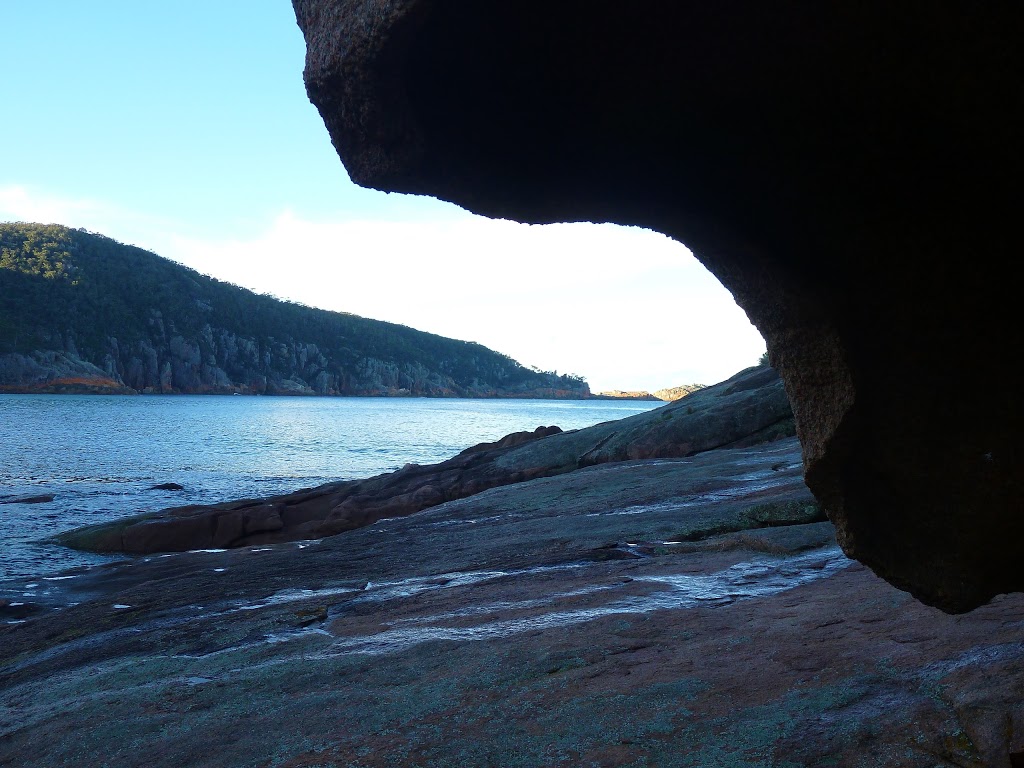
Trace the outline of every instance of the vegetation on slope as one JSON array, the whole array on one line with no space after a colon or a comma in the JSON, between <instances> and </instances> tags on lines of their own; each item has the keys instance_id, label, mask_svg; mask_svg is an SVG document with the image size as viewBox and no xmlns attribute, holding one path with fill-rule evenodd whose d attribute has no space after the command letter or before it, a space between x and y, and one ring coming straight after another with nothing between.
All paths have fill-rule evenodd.
<instances>
[{"instance_id":1,"label":"vegetation on slope","mask_svg":"<svg viewBox=\"0 0 1024 768\"><path fill-rule=\"evenodd\" d=\"M100 388L125 387L144 392L228 392L332 394L401 394L450 396L585 397L590 393L582 377L535 371L474 342L464 342L350 314L325 311L261 295L206 276L137 247L124 245L101 235L58 225L0 224L0 391L62 391L59 384L69 379L107 380Z\"/></svg>"}]
</instances>

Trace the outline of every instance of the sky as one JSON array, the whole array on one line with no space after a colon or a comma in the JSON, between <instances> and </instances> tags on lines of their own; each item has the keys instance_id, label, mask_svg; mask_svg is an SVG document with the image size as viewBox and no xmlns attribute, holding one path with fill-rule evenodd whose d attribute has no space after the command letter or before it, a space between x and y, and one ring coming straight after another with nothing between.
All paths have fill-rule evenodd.
<instances>
[{"instance_id":1,"label":"sky","mask_svg":"<svg viewBox=\"0 0 1024 768\"><path fill-rule=\"evenodd\" d=\"M304 43L288 0L175 0L174 4L116 0L0 0L0 29L5 54L0 69L0 221L31 221L85 228L149 250L217 278L303 304L407 325L429 332L480 343L534 367L585 376L593 390L653 390L688 383L712 384L758 361L765 343L731 296L681 243L648 230L582 222L539 226L481 218L442 200L361 189L351 182L302 86Z\"/></svg>"}]
</instances>

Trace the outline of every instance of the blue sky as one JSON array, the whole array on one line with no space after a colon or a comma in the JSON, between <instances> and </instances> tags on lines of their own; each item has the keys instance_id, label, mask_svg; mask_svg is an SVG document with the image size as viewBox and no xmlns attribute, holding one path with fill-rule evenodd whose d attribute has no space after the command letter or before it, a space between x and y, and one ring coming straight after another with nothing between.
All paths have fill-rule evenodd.
<instances>
[{"instance_id":1,"label":"blue sky","mask_svg":"<svg viewBox=\"0 0 1024 768\"><path fill-rule=\"evenodd\" d=\"M731 297L683 246L653 232L607 225L571 224L540 227L485 220L441 201L360 189L351 183L302 84L304 45L288 0L129 2L122 0L0 0L0 35L4 49L0 95L0 220L42 221L84 227L151 250L218 278L315 306L351 312L485 344L530 365L585 375L594 389L653 389L689 382L714 383L755 362L765 345Z\"/></svg>"}]
</instances>

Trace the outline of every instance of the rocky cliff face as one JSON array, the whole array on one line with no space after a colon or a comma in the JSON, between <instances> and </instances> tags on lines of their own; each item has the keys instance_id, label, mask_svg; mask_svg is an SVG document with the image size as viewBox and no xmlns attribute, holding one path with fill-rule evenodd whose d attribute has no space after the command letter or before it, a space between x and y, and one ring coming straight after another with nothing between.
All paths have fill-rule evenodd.
<instances>
[{"instance_id":1,"label":"rocky cliff face","mask_svg":"<svg viewBox=\"0 0 1024 768\"><path fill-rule=\"evenodd\" d=\"M689 384L657 390L653 393L658 399L666 401L674 401L687 396L704 388L705 385L697 384Z\"/></svg>"},{"instance_id":2,"label":"rocky cliff face","mask_svg":"<svg viewBox=\"0 0 1024 768\"><path fill-rule=\"evenodd\" d=\"M52 350L40 350L29 354L12 354L0 355L0 393L7 392L88 393L125 394L135 393L119 377L115 379L102 369L75 356Z\"/></svg>"},{"instance_id":3,"label":"rocky cliff face","mask_svg":"<svg viewBox=\"0 0 1024 768\"><path fill-rule=\"evenodd\" d=\"M632 391L616 390L604 391L597 393L596 397L618 399L674 401L705 388L705 385L697 384L690 384L656 390L654 393L643 391Z\"/></svg>"},{"instance_id":4,"label":"rocky cliff face","mask_svg":"<svg viewBox=\"0 0 1024 768\"><path fill-rule=\"evenodd\" d=\"M454 4L440 0L292 0L307 45L305 85L354 181L373 188L438 196L483 214L532 222L591 220L650 227L685 242L732 293L762 333L792 401L804 450L808 484L836 523L844 550L921 599L951 611L965 611L1001 592L1024 589L1017 543L1024 538L1024 454L1017 445L1024 426L1024 402L1006 366L1018 341L1021 146L1024 13L1008 4L823 3L806 0L781 5L745 0L735 3L583 1ZM972 383L952 397L943 382L966 379Z\"/></svg>"},{"instance_id":5,"label":"rocky cliff face","mask_svg":"<svg viewBox=\"0 0 1024 768\"><path fill-rule=\"evenodd\" d=\"M204 326L198 339L165 333L158 311L154 311L154 337L127 344L109 336L96 361L80 358L72 342L66 346L74 351L40 350L0 355L0 392L198 394L347 395L409 396L581 398L590 394L585 385L576 387L555 377L521 386L501 387L479 382L462 384L419 363L390 361L367 357L358 358L351 369L341 369L314 344L290 341L263 343L251 337L240 337L230 331Z\"/></svg>"}]
</instances>

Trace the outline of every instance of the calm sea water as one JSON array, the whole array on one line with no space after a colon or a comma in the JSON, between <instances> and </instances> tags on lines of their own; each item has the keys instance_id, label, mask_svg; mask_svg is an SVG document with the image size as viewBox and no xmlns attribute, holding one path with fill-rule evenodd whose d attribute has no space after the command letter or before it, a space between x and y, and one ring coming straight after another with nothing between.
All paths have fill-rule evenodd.
<instances>
[{"instance_id":1,"label":"calm sea water","mask_svg":"<svg viewBox=\"0 0 1024 768\"><path fill-rule=\"evenodd\" d=\"M40 504L0 503L0 596L36 592L63 569L109 561L109 557L79 553L42 541L65 529L173 506L283 493L339 479L354 479L394 470L409 462L430 463L441 461L474 444L547 424L571 430L639 413L661 405L655 402L346 398L292 398L288 397L0 395L0 501L53 493L53 502ZM185 486L183 491L156 491L152 486L170 482Z\"/></svg>"}]
</instances>

